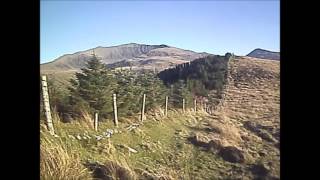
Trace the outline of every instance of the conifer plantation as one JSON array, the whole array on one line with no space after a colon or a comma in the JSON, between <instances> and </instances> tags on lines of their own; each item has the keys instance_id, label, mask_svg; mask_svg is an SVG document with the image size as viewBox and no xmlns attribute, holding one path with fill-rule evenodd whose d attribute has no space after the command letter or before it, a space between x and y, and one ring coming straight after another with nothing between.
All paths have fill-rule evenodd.
<instances>
[{"instance_id":1,"label":"conifer plantation","mask_svg":"<svg viewBox=\"0 0 320 180\"><path fill-rule=\"evenodd\" d=\"M112 100L112 95L116 93L117 99L118 114L123 117L130 116L139 113L143 94L146 94L147 99L146 104L146 111L164 107L165 101L165 97L169 96L169 107L174 108L181 109L183 98L185 101L186 108L193 108L193 99L206 99L207 104L215 105L220 96L226 80L227 66L231 54L227 53L226 56L208 56L204 58L200 58L188 63L178 65L174 68L164 70L157 74L153 71L149 70L134 71L127 69L114 69L108 67L100 61L99 57L93 54L91 59L87 62L86 67L81 69L81 72L76 73L75 78L70 80L71 85L65 91L60 87L56 86L52 80L48 80L51 103L52 108L57 111L62 121L69 122L80 117L85 110L90 114L99 113L102 122L112 118L113 107Z\"/></svg>"}]
</instances>

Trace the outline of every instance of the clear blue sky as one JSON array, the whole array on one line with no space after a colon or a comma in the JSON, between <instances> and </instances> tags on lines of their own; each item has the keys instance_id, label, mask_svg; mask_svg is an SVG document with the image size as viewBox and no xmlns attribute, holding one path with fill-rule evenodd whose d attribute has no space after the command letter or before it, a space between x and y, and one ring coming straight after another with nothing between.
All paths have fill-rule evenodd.
<instances>
[{"instance_id":1,"label":"clear blue sky","mask_svg":"<svg viewBox=\"0 0 320 180\"><path fill-rule=\"evenodd\" d=\"M200 52L206 52L216 54L224 54L227 52L233 52L238 55L245 55L256 48L261 48L273 51L280 51L280 4L279 0L269 1L194 1L88 1L47 1L41 0L40 19L40 32L41 44L40 49L41 63L52 61L64 54L85 50L99 46L104 46L104 47L129 43L158 44L166 44L168 45Z\"/></svg>"}]
</instances>

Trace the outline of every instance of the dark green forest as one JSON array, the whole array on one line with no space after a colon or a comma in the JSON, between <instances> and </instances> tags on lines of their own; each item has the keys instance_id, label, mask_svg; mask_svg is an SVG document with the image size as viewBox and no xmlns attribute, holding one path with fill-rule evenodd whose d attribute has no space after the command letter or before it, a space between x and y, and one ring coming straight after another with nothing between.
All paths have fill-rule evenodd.
<instances>
[{"instance_id":1,"label":"dark green forest","mask_svg":"<svg viewBox=\"0 0 320 180\"><path fill-rule=\"evenodd\" d=\"M214 99L218 99L222 91L226 80L227 70L227 63L232 55L228 53L224 56L208 56L204 58L197 59L192 62L178 65L174 68L165 70L157 74L152 71L145 71L116 70L106 67L94 54L84 69L75 75L75 79L71 79L71 85L66 91L56 85L54 81L48 80L48 84L51 107L59 114L61 119L66 122L76 119L80 116L84 110L92 114L98 112L102 120L108 119L112 118L113 106L112 98L113 94L117 95L118 116L122 117L131 116L140 112L142 97L146 93L146 111L160 107L164 107L165 101L165 96L169 96L169 108L182 108L182 99L184 98L186 102L186 108L193 108L193 100L198 98L207 99L208 104L214 105ZM43 116L43 106L41 102L41 112Z\"/></svg>"}]
</instances>

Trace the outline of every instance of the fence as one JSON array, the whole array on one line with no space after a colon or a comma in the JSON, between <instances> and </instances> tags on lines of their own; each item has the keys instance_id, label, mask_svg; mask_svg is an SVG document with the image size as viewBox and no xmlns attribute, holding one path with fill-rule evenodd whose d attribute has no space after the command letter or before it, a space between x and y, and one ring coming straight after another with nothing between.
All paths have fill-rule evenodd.
<instances>
[{"instance_id":1,"label":"fence","mask_svg":"<svg viewBox=\"0 0 320 180\"><path fill-rule=\"evenodd\" d=\"M54 128L53 126L51 113L49 99L47 80L46 76L42 76L42 84L43 100L46 118L46 123L48 131L52 134L54 134ZM210 114L212 113L212 108L208 107L206 103L202 102L198 103L196 99L194 99L193 106L192 110L195 112L200 110L206 112ZM114 124L117 128L118 126L118 120L117 95L113 93L113 118ZM146 94L143 94L140 114L141 112L140 120L142 123L145 119L146 121L145 111L145 107L147 98ZM94 113L94 117L93 122L95 131L98 131L99 118L99 116L98 118L98 112ZM167 96L166 95L164 105L165 103L165 117L168 117L168 106L169 100L168 102L169 97ZM182 106L182 112L185 113L186 111L186 103L184 98L181 102Z\"/></svg>"}]
</instances>

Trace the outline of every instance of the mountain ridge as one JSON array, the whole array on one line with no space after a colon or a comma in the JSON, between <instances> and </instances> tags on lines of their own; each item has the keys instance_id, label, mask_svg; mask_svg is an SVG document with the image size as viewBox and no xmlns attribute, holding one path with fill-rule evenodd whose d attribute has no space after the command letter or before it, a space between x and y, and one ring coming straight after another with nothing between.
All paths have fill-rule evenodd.
<instances>
[{"instance_id":1,"label":"mountain ridge","mask_svg":"<svg viewBox=\"0 0 320 180\"><path fill-rule=\"evenodd\" d=\"M49 71L58 71L79 70L85 66L85 64L90 58L93 52L94 51L97 56L101 58L102 62L106 64L106 65L116 63L123 61L135 62L136 68L149 69L157 66L161 69L170 67L171 65L183 63L189 61L206 56L211 54L204 52L196 52L189 50L179 48L163 44L157 45L152 45L132 43L125 44L107 47L99 46L86 50L80 51L70 54L65 54L61 56L50 62L43 63L40 67L42 72ZM148 66L145 67L143 61L148 61Z\"/></svg>"},{"instance_id":2,"label":"mountain ridge","mask_svg":"<svg viewBox=\"0 0 320 180\"><path fill-rule=\"evenodd\" d=\"M280 60L280 52L277 52L264 49L260 48L257 48L255 49L245 56L251 57L264 59L275 60Z\"/></svg>"}]
</instances>

